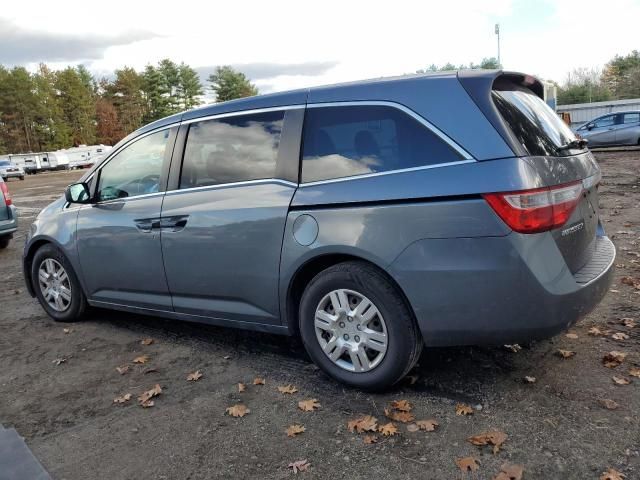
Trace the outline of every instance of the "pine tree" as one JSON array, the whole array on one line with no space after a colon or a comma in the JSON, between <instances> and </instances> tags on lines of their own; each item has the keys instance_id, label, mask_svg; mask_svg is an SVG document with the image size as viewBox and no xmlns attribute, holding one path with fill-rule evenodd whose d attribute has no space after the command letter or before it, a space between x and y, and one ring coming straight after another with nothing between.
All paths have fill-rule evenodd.
<instances>
[{"instance_id":1,"label":"pine tree","mask_svg":"<svg viewBox=\"0 0 640 480\"><path fill-rule=\"evenodd\" d=\"M71 146L71 134L70 129L65 120L63 109L59 102L56 91L55 86L56 75L44 64L40 64L38 71L33 77L35 90L35 94L39 108L35 111L36 117L36 123L35 128L39 145L38 149L45 151L54 150Z\"/></svg>"},{"instance_id":2,"label":"pine tree","mask_svg":"<svg viewBox=\"0 0 640 480\"><path fill-rule=\"evenodd\" d=\"M72 67L69 67L56 73L55 88L57 89L59 102L62 108L65 120L70 130L73 145L86 144L92 144L95 140L95 104L94 93L82 71Z\"/></svg>"},{"instance_id":3,"label":"pine tree","mask_svg":"<svg viewBox=\"0 0 640 480\"><path fill-rule=\"evenodd\" d=\"M146 110L146 103L143 94L143 77L132 68L128 67L116 71L116 78L114 82L106 85L105 90L106 97L111 101L116 109L120 124L125 134L130 133L143 125L143 121Z\"/></svg>"},{"instance_id":4,"label":"pine tree","mask_svg":"<svg viewBox=\"0 0 640 480\"><path fill-rule=\"evenodd\" d=\"M98 98L96 104L96 119L97 123L96 130L96 141L101 144L109 145L113 145L125 136L119 120L117 111L112 102L105 98Z\"/></svg>"},{"instance_id":5,"label":"pine tree","mask_svg":"<svg viewBox=\"0 0 640 480\"><path fill-rule=\"evenodd\" d=\"M151 65L147 65L143 74L143 84L142 88L146 103L146 111L144 117L144 122L147 123L167 116L170 112L168 102L168 94L166 91L164 79L158 69Z\"/></svg>"},{"instance_id":6,"label":"pine tree","mask_svg":"<svg viewBox=\"0 0 640 480\"><path fill-rule=\"evenodd\" d=\"M35 128L35 113L38 108L37 100L34 94L33 79L24 67L16 67L10 71L3 68L0 72L0 123L3 127L5 149L13 153L26 152L37 150L39 145Z\"/></svg>"},{"instance_id":7,"label":"pine tree","mask_svg":"<svg viewBox=\"0 0 640 480\"><path fill-rule=\"evenodd\" d=\"M258 94L258 90L247 78L244 74L235 70L229 66L218 66L214 74L209 75L208 81L211 85L211 89L215 93L217 102L219 102L256 95Z\"/></svg>"},{"instance_id":8,"label":"pine tree","mask_svg":"<svg viewBox=\"0 0 640 480\"><path fill-rule=\"evenodd\" d=\"M187 110L199 105L201 102L199 97L203 95L203 89L198 74L194 69L183 63L181 63L179 67L179 82L178 95L180 99L182 109Z\"/></svg>"},{"instance_id":9,"label":"pine tree","mask_svg":"<svg viewBox=\"0 0 640 480\"><path fill-rule=\"evenodd\" d=\"M180 105L179 91L180 83L180 73L179 68L175 63L168 59L162 59L159 63L157 68L162 78L163 92L166 96L167 102L167 114L176 113L181 110Z\"/></svg>"}]
</instances>

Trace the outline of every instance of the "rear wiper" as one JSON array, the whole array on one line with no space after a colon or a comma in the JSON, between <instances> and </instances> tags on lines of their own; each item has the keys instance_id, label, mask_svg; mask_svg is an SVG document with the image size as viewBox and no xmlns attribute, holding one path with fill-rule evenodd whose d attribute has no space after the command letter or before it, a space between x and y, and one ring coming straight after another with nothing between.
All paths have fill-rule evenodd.
<instances>
[{"instance_id":1,"label":"rear wiper","mask_svg":"<svg viewBox=\"0 0 640 480\"><path fill-rule=\"evenodd\" d=\"M563 150L578 149L583 149L587 146L588 140L586 139L575 139L561 146L557 147L557 150L561 151Z\"/></svg>"}]
</instances>

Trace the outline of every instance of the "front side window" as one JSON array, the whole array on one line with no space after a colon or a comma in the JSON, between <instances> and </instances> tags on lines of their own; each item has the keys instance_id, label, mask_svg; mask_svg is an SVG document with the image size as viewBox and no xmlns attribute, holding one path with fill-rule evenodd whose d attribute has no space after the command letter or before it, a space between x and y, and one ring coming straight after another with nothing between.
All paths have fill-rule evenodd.
<instances>
[{"instance_id":1,"label":"front side window","mask_svg":"<svg viewBox=\"0 0 640 480\"><path fill-rule=\"evenodd\" d=\"M277 155L284 118L284 111L276 111L227 117L194 123L190 126L185 149L180 182L180 189L253 180L274 178L276 174Z\"/></svg>"},{"instance_id":2,"label":"front side window","mask_svg":"<svg viewBox=\"0 0 640 480\"><path fill-rule=\"evenodd\" d=\"M308 108L305 116L303 145L302 182L308 182L417 167L457 161L462 159L452 148L422 124L401 110L388 106L361 105L363 106L340 106Z\"/></svg>"},{"instance_id":3,"label":"front side window","mask_svg":"<svg viewBox=\"0 0 640 480\"><path fill-rule=\"evenodd\" d=\"M633 113L625 113L624 116L624 124L629 124L640 123L640 112L635 112Z\"/></svg>"},{"instance_id":4,"label":"front side window","mask_svg":"<svg viewBox=\"0 0 640 480\"><path fill-rule=\"evenodd\" d=\"M612 126L616 123L616 115L610 115L598 119L594 121L594 124L596 128L601 128L605 127Z\"/></svg>"},{"instance_id":5,"label":"front side window","mask_svg":"<svg viewBox=\"0 0 640 480\"><path fill-rule=\"evenodd\" d=\"M160 176L170 134L170 130L164 130L139 139L119 152L100 170L97 197L98 202L157 192L159 192Z\"/></svg>"}]
</instances>

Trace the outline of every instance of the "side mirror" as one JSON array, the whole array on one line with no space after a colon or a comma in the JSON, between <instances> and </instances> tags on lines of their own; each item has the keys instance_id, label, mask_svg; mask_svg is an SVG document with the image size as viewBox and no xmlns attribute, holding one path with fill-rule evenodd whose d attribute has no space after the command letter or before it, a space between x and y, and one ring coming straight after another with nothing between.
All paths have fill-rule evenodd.
<instances>
[{"instance_id":1,"label":"side mirror","mask_svg":"<svg viewBox=\"0 0 640 480\"><path fill-rule=\"evenodd\" d=\"M68 203L89 203L90 199L90 192L88 184L84 183L76 183L68 186L65 191L65 197Z\"/></svg>"}]
</instances>

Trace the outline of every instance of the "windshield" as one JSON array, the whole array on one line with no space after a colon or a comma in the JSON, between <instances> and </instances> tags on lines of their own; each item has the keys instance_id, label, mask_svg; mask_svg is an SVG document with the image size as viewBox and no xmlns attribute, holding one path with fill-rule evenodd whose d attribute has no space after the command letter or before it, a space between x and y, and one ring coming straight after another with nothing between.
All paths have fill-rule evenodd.
<instances>
[{"instance_id":1,"label":"windshield","mask_svg":"<svg viewBox=\"0 0 640 480\"><path fill-rule=\"evenodd\" d=\"M503 118L507 123L518 140L530 155L557 156L565 155L569 153L566 149L558 148L565 146L576 139L575 135L571 130L549 106L529 89L513 85L513 89L497 90L492 91L494 102Z\"/></svg>"},{"instance_id":2,"label":"windshield","mask_svg":"<svg viewBox=\"0 0 640 480\"><path fill-rule=\"evenodd\" d=\"M9 166L12 164L8 161L1 161L0 159L0 167Z\"/></svg>"}]
</instances>

